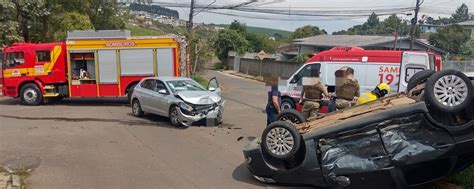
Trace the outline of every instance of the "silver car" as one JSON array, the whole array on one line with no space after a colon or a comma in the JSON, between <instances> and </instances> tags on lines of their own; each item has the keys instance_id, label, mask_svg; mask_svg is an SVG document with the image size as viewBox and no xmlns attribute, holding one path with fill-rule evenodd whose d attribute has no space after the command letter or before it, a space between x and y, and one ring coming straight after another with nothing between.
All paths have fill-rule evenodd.
<instances>
[{"instance_id":1,"label":"silver car","mask_svg":"<svg viewBox=\"0 0 474 189\"><path fill-rule=\"evenodd\" d=\"M170 121L173 126L190 126L197 122L202 122L207 125L217 125L222 123L224 101L221 99L219 84L215 77L210 80L206 89L195 81L189 78L177 77L151 77L142 79L135 87L132 94L131 99L132 112L134 116L139 117L143 116L144 112L150 113L162 116L169 117Z\"/></svg>"}]
</instances>

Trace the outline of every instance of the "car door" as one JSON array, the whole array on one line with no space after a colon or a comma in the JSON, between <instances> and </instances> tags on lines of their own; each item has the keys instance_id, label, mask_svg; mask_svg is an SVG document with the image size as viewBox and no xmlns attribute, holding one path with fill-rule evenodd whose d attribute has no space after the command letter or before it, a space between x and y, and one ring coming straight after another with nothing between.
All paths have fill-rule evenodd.
<instances>
[{"instance_id":1,"label":"car door","mask_svg":"<svg viewBox=\"0 0 474 189\"><path fill-rule=\"evenodd\" d=\"M154 79L148 79L144 81L143 81L140 86L142 88L139 90L140 96L140 103L144 111L152 113L157 113L153 105L154 97L155 95L153 90L156 88L156 80Z\"/></svg>"},{"instance_id":2,"label":"car door","mask_svg":"<svg viewBox=\"0 0 474 189\"><path fill-rule=\"evenodd\" d=\"M211 91L219 95L220 96L221 96L221 92L220 85L216 77L214 77L210 79L208 83L207 90Z\"/></svg>"},{"instance_id":3,"label":"car door","mask_svg":"<svg viewBox=\"0 0 474 189\"><path fill-rule=\"evenodd\" d=\"M171 94L167 88L164 82L158 79L156 80L155 81L155 86L153 90L153 99L151 103L155 112L156 111L157 114L164 116L168 116L169 103L170 94Z\"/></svg>"}]
</instances>

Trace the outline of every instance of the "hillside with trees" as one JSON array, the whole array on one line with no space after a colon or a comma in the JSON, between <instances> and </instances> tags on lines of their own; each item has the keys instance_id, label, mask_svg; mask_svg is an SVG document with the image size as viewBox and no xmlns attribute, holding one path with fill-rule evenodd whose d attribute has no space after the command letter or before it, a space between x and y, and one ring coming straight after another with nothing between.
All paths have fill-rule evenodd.
<instances>
[{"instance_id":1,"label":"hillside with trees","mask_svg":"<svg viewBox=\"0 0 474 189\"><path fill-rule=\"evenodd\" d=\"M126 20L128 15L117 5L116 1L90 0L70 0L66 1L48 0L23 0L19 1L3 1L0 5L0 46L4 45L8 45L14 42L22 41L29 42L42 42L65 41L67 31L93 29L97 30L112 29L124 29Z\"/></svg>"},{"instance_id":2,"label":"hillside with trees","mask_svg":"<svg viewBox=\"0 0 474 189\"><path fill-rule=\"evenodd\" d=\"M333 32L333 35L387 35L391 35L394 33L398 33L398 35L408 35L410 31L410 27L409 23L405 22L398 17L394 13L382 21L381 22L377 14L372 13L364 24L354 26L346 30L336 31L338 32ZM417 26L415 35L419 37L420 31L419 26L418 28Z\"/></svg>"},{"instance_id":3,"label":"hillside with trees","mask_svg":"<svg viewBox=\"0 0 474 189\"><path fill-rule=\"evenodd\" d=\"M150 13L174 18L179 19L179 15L178 11L169 9L158 5L151 5L145 4L131 3L129 7L130 10L138 11L142 11Z\"/></svg>"}]
</instances>

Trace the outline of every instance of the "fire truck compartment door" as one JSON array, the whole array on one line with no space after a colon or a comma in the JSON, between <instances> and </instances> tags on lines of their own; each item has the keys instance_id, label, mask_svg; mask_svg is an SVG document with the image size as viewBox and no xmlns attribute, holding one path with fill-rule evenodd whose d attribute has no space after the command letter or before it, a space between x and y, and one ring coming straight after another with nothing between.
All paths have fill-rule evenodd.
<instances>
[{"instance_id":1,"label":"fire truck compartment door","mask_svg":"<svg viewBox=\"0 0 474 189\"><path fill-rule=\"evenodd\" d=\"M413 75L418 72L421 71L430 69L430 67L429 58L427 53L419 52L403 52L403 55L401 64L400 75L399 86L398 90L399 92L404 91L406 90L408 83L408 82Z\"/></svg>"},{"instance_id":2,"label":"fire truck compartment door","mask_svg":"<svg viewBox=\"0 0 474 189\"><path fill-rule=\"evenodd\" d=\"M153 75L153 61L154 63L153 49L124 49L120 50L120 65L121 75Z\"/></svg>"},{"instance_id":3,"label":"fire truck compartment door","mask_svg":"<svg viewBox=\"0 0 474 189\"><path fill-rule=\"evenodd\" d=\"M99 79L101 84L114 84L118 82L117 79L117 66L116 59L117 59L115 50L98 50L98 55L99 75Z\"/></svg>"},{"instance_id":4,"label":"fire truck compartment door","mask_svg":"<svg viewBox=\"0 0 474 189\"><path fill-rule=\"evenodd\" d=\"M174 76L174 70L175 66L173 49L171 48L159 48L161 49L157 49L157 61L156 72L158 76Z\"/></svg>"}]
</instances>

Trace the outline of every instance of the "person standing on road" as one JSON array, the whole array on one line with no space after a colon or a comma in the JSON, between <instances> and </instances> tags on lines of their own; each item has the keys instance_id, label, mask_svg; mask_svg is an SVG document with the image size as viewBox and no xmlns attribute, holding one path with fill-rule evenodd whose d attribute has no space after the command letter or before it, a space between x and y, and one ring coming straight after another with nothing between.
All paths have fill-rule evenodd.
<instances>
[{"instance_id":1,"label":"person standing on road","mask_svg":"<svg viewBox=\"0 0 474 189\"><path fill-rule=\"evenodd\" d=\"M306 120L307 119L317 116L321 105L320 103L322 98L323 93L328 98L329 94L326 87L320 82L319 77L319 70L311 70L311 79L316 79L313 81L309 81L310 83L309 85L303 81L303 89L301 95L300 102L298 103L303 103L303 106L302 113Z\"/></svg>"},{"instance_id":2,"label":"person standing on road","mask_svg":"<svg viewBox=\"0 0 474 189\"><path fill-rule=\"evenodd\" d=\"M278 78L272 78L271 80L267 82L267 86L268 85L272 87L268 93L268 98L266 107L267 119L267 125L277 120L277 116L280 112L281 98L281 94L278 89Z\"/></svg>"},{"instance_id":3,"label":"person standing on road","mask_svg":"<svg viewBox=\"0 0 474 189\"><path fill-rule=\"evenodd\" d=\"M360 87L357 79L354 78L354 69L353 69L349 67L343 67L342 70L344 70L344 80L341 86L337 87L335 93L336 91L336 94L335 105L338 110L341 110L355 105L357 99L354 97L359 97L360 95Z\"/></svg>"}]
</instances>

